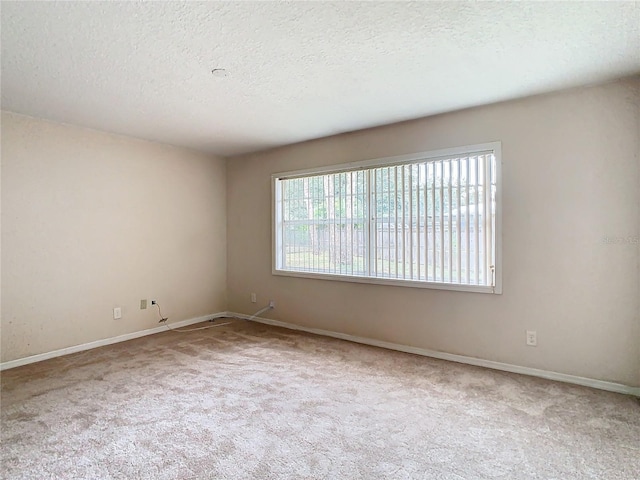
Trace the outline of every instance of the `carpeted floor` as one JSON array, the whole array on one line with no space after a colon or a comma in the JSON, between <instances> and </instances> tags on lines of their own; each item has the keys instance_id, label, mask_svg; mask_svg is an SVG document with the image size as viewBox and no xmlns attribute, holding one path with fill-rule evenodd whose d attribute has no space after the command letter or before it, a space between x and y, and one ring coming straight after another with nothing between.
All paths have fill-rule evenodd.
<instances>
[{"instance_id":1,"label":"carpeted floor","mask_svg":"<svg viewBox=\"0 0 640 480\"><path fill-rule=\"evenodd\" d=\"M237 320L230 325L187 333L169 332L5 371L2 375L2 478L11 479L303 479L640 479L640 405L637 398L406 354Z\"/></svg>"}]
</instances>

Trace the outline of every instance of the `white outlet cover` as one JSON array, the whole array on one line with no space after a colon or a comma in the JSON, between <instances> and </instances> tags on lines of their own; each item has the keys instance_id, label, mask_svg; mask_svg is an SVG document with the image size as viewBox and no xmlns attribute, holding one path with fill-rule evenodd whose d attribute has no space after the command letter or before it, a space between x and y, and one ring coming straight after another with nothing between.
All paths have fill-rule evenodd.
<instances>
[{"instance_id":1,"label":"white outlet cover","mask_svg":"<svg viewBox=\"0 0 640 480\"><path fill-rule=\"evenodd\" d=\"M526 331L526 344L530 346L537 346L537 332L535 331Z\"/></svg>"},{"instance_id":2,"label":"white outlet cover","mask_svg":"<svg viewBox=\"0 0 640 480\"><path fill-rule=\"evenodd\" d=\"M121 319L122 317L122 311L121 307L115 307L113 310L113 318L116 319Z\"/></svg>"}]
</instances>

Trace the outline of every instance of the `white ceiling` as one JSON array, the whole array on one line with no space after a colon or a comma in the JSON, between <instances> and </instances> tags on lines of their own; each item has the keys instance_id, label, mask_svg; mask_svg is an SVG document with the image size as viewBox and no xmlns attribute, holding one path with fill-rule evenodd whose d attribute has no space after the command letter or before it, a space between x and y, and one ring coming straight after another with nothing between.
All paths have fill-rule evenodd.
<instances>
[{"instance_id":1,"label":"white ceiling","mask_svg":"<svg viewBox=\"0 0 640 480\"><path fill-rule=\"evenodd\" d=\"M28 115L192 148L220 155L233 155L398 121L570 87L605 81L640 72L640 2L613 3L538 2L419 2L202 2L1 2L2 108ZM226 68L230 74L224 79L212 75L213 68Z\"/></svg>"}]
</instances>

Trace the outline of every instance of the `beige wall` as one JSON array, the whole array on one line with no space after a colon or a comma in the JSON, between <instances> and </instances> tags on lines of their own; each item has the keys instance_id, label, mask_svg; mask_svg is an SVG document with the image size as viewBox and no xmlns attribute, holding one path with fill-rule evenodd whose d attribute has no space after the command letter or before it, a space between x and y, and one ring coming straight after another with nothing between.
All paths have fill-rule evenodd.
<instances>
[{"instance_id":1,"label":"beige wall","mask_svg":"<svg viewBox=\"0 0 640 480\"><path fill-rule=\"evenodd\" d=\"M2 112L2 362L157 326L156 309L139 310L139 300L155 298L159 301L165 315L176 321L226 310L226 234L225 161L186 150L48 122ZM112 308L122 306L124 318L113 321Z\"/></svg>"},{"instance_id":2,"label":"beige wall","mask_svg":"<svg viewBox=\"0 0 640 480\"><path fill-rule=\"evenodd\" d=\"M304 143L262 153L230 159L227 164L228 242L228 306L231 311L251 313L275 298L278 308L269 315L282 321L435 350L636 386L640 385L640 297L639 246L637 242L605 243L603 237L636 237L640 234L639 88L640 80L636 79L478 108ZM270 175L275 172L494 141L503 141L503 295L464 293L271 276L271 204ZM537 330L539 347L525 346L526 329ZM250 304L250 291L258 293L258 304Z\"/></svg>"},{"instance_id":3,"label":"beige wall","mask_svg":"<svg viewBox=\"0 0 640 480\"><path fill-rule=\"evenodd\" d=\"M158 299L172 322L226 310L251 314L272 298L278 302L270 317L292 323L462 355L640 386L640 244L619 239L637 238L640 233L640 79L626 81L490 106L329 138L232 159L225 161L176 148L53 123L2 112L2 326L2 362L153 327L158 319L154 309L139 310L139 299ZM477 143L503 141L503 218L504 294L498 296L271 276L271 173ZM538 330L538 348L524 346L526 329ZM123 307L123 319L112 320L114 306ZM249 292L258 293L258 304L249 303Z\"/></svg>"}]
</instances>

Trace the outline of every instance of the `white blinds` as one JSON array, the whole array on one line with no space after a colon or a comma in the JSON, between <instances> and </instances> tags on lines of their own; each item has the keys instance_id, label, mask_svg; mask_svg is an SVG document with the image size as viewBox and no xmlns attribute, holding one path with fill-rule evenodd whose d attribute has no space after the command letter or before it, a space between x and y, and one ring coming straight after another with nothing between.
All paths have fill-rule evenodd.
<instances>
[{"instance_id":1,"label":"white blinds","mask_svg":"<svg viewBox=\"0 0 640 480\"><path fill-rule=\"evenodd\" d=\"M276 270L391 279L448 284L490 286L494 284L493 270L495 265L496 159L493 152L473 154L342 172L303 176L276 180L276 226Z\"/></svg>"}]
</instances>

